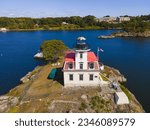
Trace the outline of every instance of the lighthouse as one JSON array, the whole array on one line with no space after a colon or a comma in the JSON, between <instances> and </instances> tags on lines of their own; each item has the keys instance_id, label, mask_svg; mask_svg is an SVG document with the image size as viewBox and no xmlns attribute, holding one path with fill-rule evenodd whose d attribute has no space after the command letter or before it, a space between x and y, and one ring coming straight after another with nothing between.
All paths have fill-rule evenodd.
<instances>
[{"instance_id":1,"label":"lighthouse","mask_svg":"<svg viewBox=\"0 0 150 130\"><path fill-rule=\"evenodd\" d=\"M94 52L93 53L86 42L86 38L82 37L78 37L77 40L74 50L68 51L66 53L64 65L63 69L64 81L64 86L67 87L80 87L85 86L83 87L94 86L99 86L100 81L99 74L100 68L99 64L98 59Z\"/></svg>"}]
</instances>

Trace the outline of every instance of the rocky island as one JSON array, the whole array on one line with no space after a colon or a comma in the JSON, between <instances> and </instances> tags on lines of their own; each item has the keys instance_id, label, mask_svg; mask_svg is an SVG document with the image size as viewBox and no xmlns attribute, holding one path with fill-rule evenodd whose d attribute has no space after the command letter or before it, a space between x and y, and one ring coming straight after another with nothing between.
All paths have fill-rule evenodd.
<instances>
[{"instance_id":1,"label":"rocky island","mask_svg":"<svg viewBox=\"0 0 150 130\"><path fill-rule=\"evenodd\" d=\"M85 112L89 113L100 112L145 112L141 105L134 96L124 85L127 79L119 72L119 70L113 68L105 65L101 65L103 67L99 73L99 77L101 77L101 81L99 86L85 87L87 86L77 87L64 87L63 70L64 61L65 61L63 54L61 51L67 49L61 41L55 40L50 41L46 41L40 46L44 56L46 55L45 60L46 58L49 62L50 58L52 61L47 63L47 64L42 66L38 66L31 72L30 72L21 79L21 83L13 89L8 92L7 94L0 96L0 112L41 112L48 112L52 113L57 112L65 113L72 112ZM118 105L116 102L115 95L118 92L123 92L129 100L129 103L125 104ZM54 80L49 78L50 73L53 69L57 69ZM113 81L118 82L118 88L114 87ZM60 46L54 46L59 45ZM57 51L57 56L56 54Z\"/></svg>"},{"instance_id":2,"label":"rocky island","mask_svg":"<svg viewBox=\"0 0 150 130\"><path fill-rule=\"evenodd\" d=\"M0 112L86 112L90 113L95 112L144 112L143 108L142 107L133 94L122 85L121 84L121 89L125 92L129 99L130 103L131 104L123 105L117 105L114 101L114 95L115 89L111 88L109 83L99 87L89 88L91 87L71 88L64 88L62 82L62 74L61 69L63 64L63 60L61 60L59 65L53 66L55 65L49 64L45 65L36 67L32 72L28 73L25 77L29 79L22 83L11 90L6 94L2 96L0 96ZM113 68L107 66L103 67L105 68L102 74L108 78L102 77L106 82L110 79L111 80L116 80L120 82L121 83L125 82L126 80L122 74L117 70ZM52 68L56 67L59 72L56 76L55 80L49 80L47 77Z\"/></svg>"},{"instance_id":3,"label":"rocky island","mask_svg":"<svg viewBox=\"0 0 150 130\"><path fill-rule=\"evenodd\" d=\"M130 32L123 31L119 32L116 32L109 35L104 36L106 35L103 35L97 37L99 38L106 39L120 37L141 37L146 38L150 37L150 31L138 32Z\"/></svg>"}]
</instances>

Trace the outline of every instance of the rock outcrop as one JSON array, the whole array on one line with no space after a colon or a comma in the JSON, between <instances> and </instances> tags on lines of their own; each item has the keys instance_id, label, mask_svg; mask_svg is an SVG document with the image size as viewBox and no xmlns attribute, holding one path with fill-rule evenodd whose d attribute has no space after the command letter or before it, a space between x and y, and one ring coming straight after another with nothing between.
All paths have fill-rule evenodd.
<instances>
[{"instance_id":1,"label":"rock outcrop","mask_svg":"<svg viewBox=\"0 0 150 130\"><path fill-rule=\"evenodd\" d=\"M55 112L85 112L89 113L94 112L144 112L143 108L133 95L126 89L127 93L130 98L130 104L121 106L118 106L114 101L114 95L115 89L109 87L109 83L102 86L96 87L84 87L76 89L70 88L63 88L60 75L56 75L58 76L56 81L47 79L47 77L53 66L49 64L44 66L37 71L33 71L30 73L29 80L27 83L21 84L16 87L10 91L10 92L3 96L0 96L0 112ZM104 75L110 80L114 80L120 82L125 82L126 80L122 74L117 70L113 68L106 66L105 65L103 72ZM31 80L30 78L32 74L36 77ZM62 63L61 65L58 67L62 67ZM61 70L60 73L62 72Z\"/></svg>"},{"instance_id":2,"label":"rock outcrop","mask_svg":"<svg viewBox=\"0 0 150 130\"><path fill-rule=\"evenodd\" d=\"M118 37L141 37L146 38L150 37L150 31L140 32L129 32L123 31L121 32L117 32L113 33L110 35L103 36L105 35L98 36L98 38L106 39Z\"/></svg>"},{"instance_id":3,"label":"rock outcrop","mask_svg":"<svg viewBox=\"0 0 150 130\"><path fill-rule=\"evenodd\" d=\"M121 74L120 71L114 68L107 66L103 67L105 68L102 72L104 76L106 76L112 83L114 81L122 83L126 82L128 80L124 77L125 76Z\"/></svg>"},{"instance_id":4,"label":"rock outcrop","mask_svg":"<svg viewBox=\"0 0 150 130\"><path fill-rule=\"evenodd\" d=\"M106 36L104 35L100 35L102 36L98 36L98 38L107 39L115 38L115 36L111 35Z\"/></svg>"},{"instance_id":5,"label":"rock outcrop","mask_svg":"<svg viewBox=\"0 0 150 130\"><path fill-rule=\"evenodd\" d=\"M35 79L36 78L36 74L40 71L41 67L37 66L32 72L28 72L25 76L20 79L21 84L22 83L26 83L30 81L31 80Z\"/></svg>"},{"instance_id":6,"label":"rock outcrop","mask_svg":"<svg viewBox=\"0 0 150 130\"><path fill-rule=\"evenodd\" d=\"M7 96L0 96L0 112L6 112L10 107L15 106L17 105L19 101L17 97Z\"/></svg>"}]
</instances>

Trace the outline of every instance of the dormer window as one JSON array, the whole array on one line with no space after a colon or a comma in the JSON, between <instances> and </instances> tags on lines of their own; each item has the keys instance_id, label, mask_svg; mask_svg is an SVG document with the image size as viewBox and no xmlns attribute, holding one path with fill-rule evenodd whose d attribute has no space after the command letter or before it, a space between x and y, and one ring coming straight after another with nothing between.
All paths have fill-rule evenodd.
<instances>
[{"instance_id":1,"label":"dormer window","mask_svg":"<svg viewBox=\"0 0 150 130\"><path fill-rule=\"evenodd\" d=\"M92 62L89 63L89 68L92 69L94 69L94 63Z\"/></svg>"},{"instance_id":2,"label":"dormer window","mask_svg":"<svg viewBox=\"0 0 150 130\"><path fill-rule=\"evenodd\" d=\"M69 65L68 63L69 69L73 69L73 63L69 63Z\"/></svg>"}]
</instances>

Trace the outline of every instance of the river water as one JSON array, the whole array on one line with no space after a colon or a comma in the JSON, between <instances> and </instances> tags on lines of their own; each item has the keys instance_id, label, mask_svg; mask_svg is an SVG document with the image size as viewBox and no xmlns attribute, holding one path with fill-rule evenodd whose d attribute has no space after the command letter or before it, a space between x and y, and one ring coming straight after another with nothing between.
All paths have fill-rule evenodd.
<instances>
[{"instance_id":1,"label":"river water","mask_svg":"<svg viewBox=\"0 0 150 130\"><path fill-rule=\"evenodd\" d=\"M68 47L73 48L76 42L76 38L79 36L83 36L87 38L87 42L92 50L96 53L97 47L101 47L104 51L103 53L100 53L100 61L105 64L120 70L121 73L124 74L127 79L126 85L131 92L135 95L138 100L143 106L146 112L150 112L150 93L149 95L150 89L150 38L125 38L103 39L98 39L97 36L102 35L107 35L117 30L83 30L81 31L44 31L22 32L12 32L0 33L0 95L4 94L17 85L18 85L20 78L24 76L28 72L32 70L37 65L41 64L41 62L33 59L34 54L38 52L40 45L44 40L48 40L55 39L62 40Z\"/></svg>"}]
</instances>

